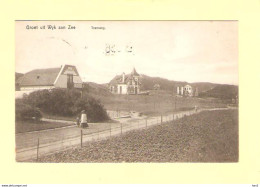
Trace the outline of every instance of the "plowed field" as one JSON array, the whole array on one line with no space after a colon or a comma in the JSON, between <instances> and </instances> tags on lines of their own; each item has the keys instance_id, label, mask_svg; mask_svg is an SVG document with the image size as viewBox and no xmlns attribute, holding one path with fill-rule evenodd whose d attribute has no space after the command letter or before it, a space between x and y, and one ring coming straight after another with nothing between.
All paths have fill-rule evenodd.
<instances>
[{"instance_id":1,"label":"plowed field","mask_svg":"<svg viewBox=\"0 0 260 187\"><path fill-rule=\"evenodd\" d=\"M78 148L67 150L40 158L38 162L238 162L238 110L227 110L225 111L208 111L202 112L196 115L188 116L170 123L156 126L146 129L126 133L121 136L113 137L107 140L103 140L98 142L92 142L85 144L82 149Z\"/></svg>"}]
</instances>

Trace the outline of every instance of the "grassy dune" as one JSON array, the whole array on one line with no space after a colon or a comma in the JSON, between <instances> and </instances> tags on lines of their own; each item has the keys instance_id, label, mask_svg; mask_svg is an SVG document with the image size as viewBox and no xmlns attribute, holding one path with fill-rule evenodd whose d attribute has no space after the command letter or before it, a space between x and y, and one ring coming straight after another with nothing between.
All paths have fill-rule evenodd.
<instances>
[{"instance_id":1,"label":"grassy dune","mask_svg":"<svg viewBox=\"0 0 260 187\"><path fill-rule=\"evenodd\" d=\"M227 102L219 99L207 98L204 99L192 97L173 97L170 92L162 91L156 92L152 91L150 95L106 95L108 96L100 95L91 95L101 101L101 102L107 110L126 111L135 111L143 113L147 115L157 115L162 113L166 113L176 111L185 110L189 109L194 108L194 106L210 108L217 107L226 107Z\"/></svg>"}]
</instances>

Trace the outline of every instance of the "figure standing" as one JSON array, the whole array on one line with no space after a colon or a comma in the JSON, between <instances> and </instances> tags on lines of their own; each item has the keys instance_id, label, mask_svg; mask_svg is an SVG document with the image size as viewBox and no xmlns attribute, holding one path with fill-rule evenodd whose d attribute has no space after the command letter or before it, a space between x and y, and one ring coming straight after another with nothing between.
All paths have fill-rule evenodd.
<instances>
[{"instance_id":1,"label":"figure standing","mask_svg":"<svg viewBox=\"0 0 260 187\"><path fill-rule=\"evenodd\" d=\"M80 122L80 126L83 128L88 127L87 119L87 115L84 109L82 112L81 110Z\"/></svg>"},{"instance_id":2,"label":"figure standing","mask_svg":"<svg viewBox=\"0 0 260 187\"><path fill-rule=\"evenodd\" d=\"M76 120L76 124L79 128L80 124L80 116L77 116Z\"/></svg>"}]
</instances>

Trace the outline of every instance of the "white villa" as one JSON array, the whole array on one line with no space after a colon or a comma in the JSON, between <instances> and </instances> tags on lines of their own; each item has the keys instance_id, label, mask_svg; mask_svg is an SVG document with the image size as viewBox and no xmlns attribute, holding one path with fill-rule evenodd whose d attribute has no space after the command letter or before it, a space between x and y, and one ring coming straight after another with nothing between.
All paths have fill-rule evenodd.
<instances>
[{"instance_id":1,"label":"white villa","mask_svg":"<svg viewBox=\"0 0 260 187\"><path fill-rule=\"evenodd\" d=\"M139 94L140 92L140 84L141 86L140 80L140 76L136 71L134 67L133 70L130 74L128 74L122 73L122 75L118 75L113 78L110 82L109 85L109 89L111 93L118 94Z\"/></svg>"},{"instance_id":2,"label":"white villa","mask_svg":"<svg viewBox=\"0 0 260 187\"><path fill-rule=\"evenodd\" d=\"M188 85L182 86L177 86L177 95L186 96L192 97L193 96L198 96L198 88L196 88L198 87L194 88L190 85L186 84Z\"/></svg>"}]
</instances>

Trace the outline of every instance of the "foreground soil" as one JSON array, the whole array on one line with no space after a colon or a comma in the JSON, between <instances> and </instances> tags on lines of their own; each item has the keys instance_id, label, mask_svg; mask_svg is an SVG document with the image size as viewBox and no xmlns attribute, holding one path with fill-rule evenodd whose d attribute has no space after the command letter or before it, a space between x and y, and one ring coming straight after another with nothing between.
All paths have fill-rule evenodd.
<instances>
[{"instance_id":1,"label":"foreground soil","mask_svg":"<svg viewBox=\"0 0 260 187\"><path fill-rule=\"evenodd\" d=\"M42 162L238 162L238 110L229 110L227 111L206 111L196 115L186 117L170 123L152 127L147 129L129 132L123 135L98 142L92 142L85 144L82 149L78 148L68 150L42 157L37 161Z\"/></svg>"}]
</instances>

